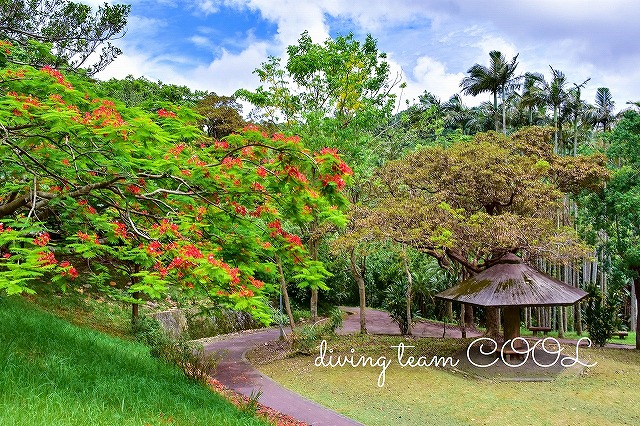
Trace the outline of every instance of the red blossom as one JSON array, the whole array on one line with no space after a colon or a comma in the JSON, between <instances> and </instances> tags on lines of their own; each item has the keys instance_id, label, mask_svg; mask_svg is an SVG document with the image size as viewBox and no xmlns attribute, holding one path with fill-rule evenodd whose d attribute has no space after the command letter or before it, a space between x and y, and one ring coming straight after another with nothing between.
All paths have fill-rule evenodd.
<instances>
[{"instance_id":1,"label":"red blossom","mask_svg":"<svg viewBox=\"0 0 640 426\"><path fill-rule=\"evenodd\" d=\"M142 189L138 186L133 184L126 186L126 190L131 193L135 195L140 194L141 190Z\"/></svg>"},{"instance_id":2,"label":"red blossom","mask_svg":"<svg viewBox=\"0 0 640 426\"><path fill-rule=\"evenodd\" d=\"M227 141L215 141L214 143L214 147L217 149L228 149L229 145Z\"/></svg>"},{"instance_id":3,"label":"red blossom","mask_svg":"<svg viewBox=\"0 0 640 426\"><path fill-rule=\"evenodd\" d=\"M302 246L302 243L300 237L294 234L289 234L285 237L287 241L293 245L298 246Z\"/></svg>"},{"instance_id":4,"label":"red blossom","mask_svg":"<svg viewBox=\"0 0 640 426\"><path fill-rule=\"evenodd\" d=\"M42 247L46 246L49 242L50 240L50 236L47 232L43 232L36 236L33 240L33 244Z\"/></svg>"},{"instance_id":5,"label":"red blossom","mask_svg":"<svg viewBox=\"0 0 640 426\"><path fill-rule=\"evenodd\" d=\"M115 226L114 232L116 236L126 239L128 235L127 234L127 229L126 225L117 221L111 222L113 223L111 224Z\"/></svg>"},{"instance_id":6,"label":"red blossom","mask_svg":"<svg viewBox=\"0 0 640 426\"><path fill-rule=\"evenodd\" d=\"M338 166L338 170L344 174L345 175L351 175L353 174L353 170L344 162L341 162Z\"/></svg>"},{"instance_id":7,"label":"red blossom","mask_svg":"<svg viewBox=\"0 0 640 426\"><path fill-rule=\"evenodd\" d=\"M222 165L228 167L226 168L230 169L235 166L242 167L242 159L238 158L234 159L229 157L225 157L222 161Z\"/></svg>"},{"instance_id":8,"label":"red blossom","mask_svg":"<svg viewBox=\"0 0 640 426\"><path fill-rule=\"evenodd\" d=\"M263 178L267 175L267 171L263 166L259 166L256 170L256 172L259 176Z\"/></svg>"},{"instance_id":9,"label":"red blossom","mask_svg":"<svg viewBox=\"0 0 640 426\"><path fill-rule=\"evenodd\" d=\"M70 83L66 81L64 77L59 71L54 69L50 66L49 67L48 65L41 68L41 71L44 72L49 75L56 79L58 83L64 86L69 89L73 89L73 87Z\"/></svg>"},{"instance_id":10,"label":"red blossom","mask_svg":"<svg viewBox=\"0 0 640 426\"><path fill-rule=\"evenodd\" d=\"M284 171L291 177L303 183L307 183L309 181L308 180L305 175L301 172L300 172L296 166L288 165L284 166Z\"/></svg>"},{"instance_id":11,"label":"red blossom","mask_svg":"<svg viewBox=\"0 0 640 426\"><path fill-rule=\"evenodd\" d=\"M43 264L43 266L53 265L57 264L54 253L47 251L42 251L38 253L38 261Z\"/></svg>"},{"instance_id":12,"label":"red blossom","mask_svg":"<svg viewBox=\"0 0 640 426\"><path fill-rule=\"evenodd\" d=\"M162 244L157 241L153 241L147 245L147 252L151 255L153 256L157 255L162 254Z\"/></svg>"},{"instance_id":13,"label":"red blossom","mask_svg":"<svg viewBox=\"0 0 640 426\"><path fill-rule=\"evenodd\" d=\"M204 257L200 250L194 245L190 244L183 247L182 246L181 253L186 257L197 258L202 258Z\"/></svg>"},{"instance_id":14,"label":"red blossom","mask_svg":"<svg viewBox=\"0 0 640 426\"><path fill-rule=\"evenodd\" d=\"M177 117L175 113L171 111L168 111L162 108L157 111L158 116L161 117L175 118Z\"/></svg>"}]
</instances>

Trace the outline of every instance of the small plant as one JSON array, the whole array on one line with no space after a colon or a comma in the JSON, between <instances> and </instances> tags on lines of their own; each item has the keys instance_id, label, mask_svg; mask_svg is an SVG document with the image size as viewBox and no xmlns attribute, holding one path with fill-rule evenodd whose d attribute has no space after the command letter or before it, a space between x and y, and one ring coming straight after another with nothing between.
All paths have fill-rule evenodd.
<instances>
[{"instance_id":1,"label":"small plant","mask_svg":"<svg viewBox=\"0 0 640 426\"><path fill-rule=\"evenodd\" d=\"M386 289L384 305L385 309L388 310L392 320L398 324L401 334L405 336L408 332L409 324L407 317L406 298L407 285L402 281L399 280ZM411 316L411 320L413 320L417 314L416 310L412 305Z\"/></svg>"},{"instance_id":2,"label":"small plant","mask_svg":"<svg viewBox=\"0 0 640 426\"><path fill-rule=\"evenodd\" d=\"M162 328L160 324L157 320L146 317L141 317L133 323L133 332L137 339L149 346L151 356L161 359L168 363L176 365L183 371L186 377L197 382L206 383L210 374L214 372L221 357L220 354L206 354L202 345L190 342L183 337L173 338L168 335Z\"/></svg>"},{"instance_id":3,"label":"small plant","mask_svg":"<svg viewBox=\"0 0 640 426\"><path fill-rule=\"evenodd\" d=\"M312 353L315 348L322 337L335 334L336 329L342 326L343 314L341 310L337 308L333 308L329 313L328 317L310 325L306 325L300 329L298 334L294 336L293 347L297 352L308 354Z\"/></svg>"},{"instance_id":4,"label":"small plant","mask_svg":"<svg viewBox=\"0 0 640 426\"><path fill-rule=\"evenodd\" d=\"M244 404L241 408L241 410L252 415L256 415L258 409L259 403L259 399L264 392L253 390L250 395Z\"/></svg>"},{"instance_id":5,"label":"small plant","mask_svg":"<svg viewBox=\"0 0 640 426\"><path fill-rule=\"evenodd\" d=\"M586 298L585 319L587 325L589 336L593 343L601 347L605 345L607 341L618 328L618 320L616 316L617 306L615 299L615 294L610 295L609 299L605 297L596 285L591 285L586 289L590 295Z\"/></svg>"}]
</instances>

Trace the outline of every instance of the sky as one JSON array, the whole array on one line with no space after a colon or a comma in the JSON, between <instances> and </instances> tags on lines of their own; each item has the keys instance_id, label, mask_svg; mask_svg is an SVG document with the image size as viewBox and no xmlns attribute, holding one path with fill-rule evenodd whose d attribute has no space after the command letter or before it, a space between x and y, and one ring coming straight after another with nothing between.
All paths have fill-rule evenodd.
<instances>
[{"instance_id":1,"label":"sky","mask_svg":"<svg viewBox=\"0 0 640 426\"><path fill-rule=\"evenodd\" d=\"M568 82L578 84L590 79L583 91L583 99L593 103L597 87L609 87L618 110L625 108L628 101L640 101L640 2L635 0L313 0L122 0L114 2L132 4L126 35L114 43L125 52L97 76L102 79L121 78L131 75L213 92L222 95L232 95L238 88L255 89L260 83L253 71L270 56L286 57L286 47L296 43L301 33L306 30L315 42L320 43L330 37L352 33L361 41L370 33L377 41L380 51L387 53L394 78L399 72L407 87L397 94L401 103L414 100L426 89L444 101L460 90L459 83L474 63L489 65L489 51L498 50L509 60L518 53L518 73L539 72L550 78L550 66L565 73ZM489 93L462 99L469 107L492 99ZM94 7L105 0L79 0Z\"/></svg>"}]
</instances>

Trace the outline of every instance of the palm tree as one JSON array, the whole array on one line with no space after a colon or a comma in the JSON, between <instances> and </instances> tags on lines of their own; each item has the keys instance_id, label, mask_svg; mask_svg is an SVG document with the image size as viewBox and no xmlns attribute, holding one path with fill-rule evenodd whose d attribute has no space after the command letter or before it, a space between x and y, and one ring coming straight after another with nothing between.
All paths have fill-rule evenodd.
<instances>
[{"instance_id":1,"label":"palm tree","mask_svg":"<svg viewBox=\"0 0 640 426\"><path fill-rule=\"evenodd\" d=\"M463 134L470 134L469 122L473 119L473 111L468 107L463 104L461 96L459 94L455 94L450 97L448 101L442 104L441 108L443 115L444 126L453 129L460 129Z\"/></svg>"},{"instance_id":2,"label":"palm tree","mask_svg":"<svg viewBox=\"0 0 640 426\"><path fill-rule=\"evenodd\" d=\"M584 119L588 108L586 102L581 99L581 90L590 79L586 79L582 84L578 85L574 83L574 88L569 90L569 98L567 104L567 108L572 120L573 126L573 156L577 156L578 136L578 127L580 123L584 123Z\"/></svg>"},{"instance_id":3,"label":"palm tree","mask_svg":"<svg viewBox=\"0 0 640 426\"><path fill-rule=\"evenodd\" d=\"M597 89L595 100L595 107L592 113L592 121L595 127L601 126L603 131L609 131L616 118L613 111L615 103L612 99L612 95L609 89L605 87L601 87Z\"/></svg>"},{"instance_id":4,"label":"palm tree","mask_svg":"<svg viewBox=\"0 0 640 426\"><path fill-rule=\"evenodd\" d=\"M554 152L558 154L559 146L559 136L561 133L561 124L560 117L561 109L569 98L569 94L566 88L567 82L566 77L564 73L550 66L552 74L552 79L549 83L542 74L534 73L527 74L527 78L535 80L537 89L531 89L536 93L538 98L546 104L553 108L553 124L555 128L554 137Z\"/></svg>"},{"instance_id":5,"label":"palm tree","mask_svg":"<svg viewBox=\"0 0 640 426\"><path fill-rule=\"evenodd\" d=\"M506 135L506 107L504 104L507 92L514 90L519 86L520 76L516 76L515 73L518 63L516 62L518 55L514 56L510 62L507 62L503 54L498 51L492 51L489 53L490 59L490 63L489 67L478 64L473 65L467 72L468 76L463 79L460 84L463 94L475 96L485 92L490 92L493 96L493 105L496 112L494 116L495 130L499 132L499 118L497 114L498 106L498 94L503 101L502 118L502 129Z\"/></svg>"}]
</instances>

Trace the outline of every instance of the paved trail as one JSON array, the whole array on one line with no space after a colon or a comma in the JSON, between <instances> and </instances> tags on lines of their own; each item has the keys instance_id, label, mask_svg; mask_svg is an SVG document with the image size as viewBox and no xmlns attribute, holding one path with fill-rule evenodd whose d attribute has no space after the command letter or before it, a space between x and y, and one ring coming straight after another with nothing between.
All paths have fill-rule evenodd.
<instances>
[{"instance_id":1,"label":"paved trail","mask_svg":"<svg viewBox=\"0 0 640 426\"><path fill-rule=\"evenodd\" d=\"M223 359L219 362L215 378L228 388L248 396L258 391L263 391L258 402L314 426L352 426L361 424L307 399L281 386L255 369L246 359L244 355L249 349L279 339L279 332L277 328L238 335L206 344L204 349L208 352L224 351ZM399 334L399 329L386 312L371 309L367 309L367 331L372 334ZM343 327L337 331L343 335L360 331L358 308L344 308L349 314L345 319ZM443 337L443 326L429 322L416 324L414 331L415 336ZM446 337L460 337L461 333L458 327L447 327ZM479 333L468 332L468 336L475 336Z\"/></svg>"}]
</instances>

